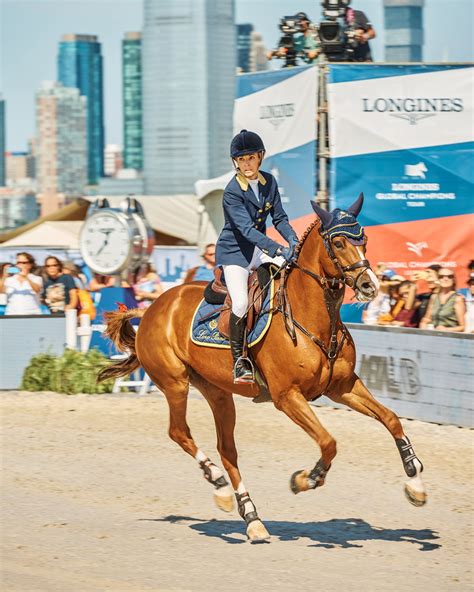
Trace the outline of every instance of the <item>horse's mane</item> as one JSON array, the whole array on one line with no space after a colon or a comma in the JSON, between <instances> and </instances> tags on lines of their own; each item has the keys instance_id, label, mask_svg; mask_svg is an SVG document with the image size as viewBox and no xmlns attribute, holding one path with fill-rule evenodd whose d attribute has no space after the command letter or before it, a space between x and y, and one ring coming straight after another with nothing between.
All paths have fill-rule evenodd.
<instances>
[{"instance_id":1,"label":"horse's mane","mask_svg":"<svg viewBox=\"0 0 474 592\"><path fill-rule=\"evenodd\" d=\"M304 243L309 235L315 227L321 228L320 227L320 222L319 218L316 218L305 231L300 239L298 244L295 250L295 255L299 257L299 255Z\"/></svg>"}]
</instances>

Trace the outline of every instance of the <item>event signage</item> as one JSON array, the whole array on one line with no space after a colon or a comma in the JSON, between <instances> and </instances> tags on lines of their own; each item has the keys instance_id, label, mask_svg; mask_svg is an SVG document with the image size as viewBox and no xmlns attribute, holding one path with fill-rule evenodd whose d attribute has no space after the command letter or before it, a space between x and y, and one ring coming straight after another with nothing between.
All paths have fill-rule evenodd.
<instances>
[{"instance_id":1,"label":"event signage","mask_svg":"<svg viewBox=\"0 0 474 592\"><path fill-rule=\"evenodd\" d=\"M436 66L344 65L330 65L328 90L331 167L331 207L347 207L361 190L366 198L360 219L369 237L369 258L374 262L381 262L403 273L437 263L464 270L472 255L472 240L474 181L474 129L472 123L474 115L472 90L474 69L471 65L459 66L440 65ZM465 274L461 273L459 279L465 281Z\"/></svg>"},{"instance_id":2,"label":"event signage","mask_svg":"<svg viewBox=\"0 0 474 592\"><path fill-rule=\"evenodd\" d=\"M316 178L316 143L317 71L315 67L305 66L237 76L237 97L234 108L234 130L236 134L242 129L252 130L261 135L266 148L266 155L262 168L272 173L278 181L281 196L286 210L292 219L307 214L310 208L309 200L314 199Z\"/></svg>"}]
</instances>

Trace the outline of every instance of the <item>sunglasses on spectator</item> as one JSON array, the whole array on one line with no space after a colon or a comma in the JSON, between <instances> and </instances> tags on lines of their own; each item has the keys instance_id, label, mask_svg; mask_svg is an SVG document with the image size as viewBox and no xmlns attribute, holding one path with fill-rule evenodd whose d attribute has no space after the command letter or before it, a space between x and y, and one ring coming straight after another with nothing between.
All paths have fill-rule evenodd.
<instances>
[{"instance_id":1,"label":"sunglasses on spectator","mask_svg":"<svg viewBox=\"0 0 474 592\"><path fill-rule=\"evenodd\" d=\"M48 268L55 267L59 267L59 265L57 264L46 264L45 267Z\"/></svg>"},{"instance_id":2,"label":"sunglasses on spectator","mask_svg":"<svg viewBox=\"0 0 474 592\"><path fill-rule=\"evenodd\" d=\"M454 278L454 274L439 274L438 278Z\"/></svg>"},{"instance_id":3,"label":"sunglasses on spectator","mask_svg":"<svg viewBox=\"0 0 474 592\"><path fill-rule=\"evenodd\" d=\"M16 261L16 265L28 264L32 264L28 261Z\"/></svg>"}]
</instances>

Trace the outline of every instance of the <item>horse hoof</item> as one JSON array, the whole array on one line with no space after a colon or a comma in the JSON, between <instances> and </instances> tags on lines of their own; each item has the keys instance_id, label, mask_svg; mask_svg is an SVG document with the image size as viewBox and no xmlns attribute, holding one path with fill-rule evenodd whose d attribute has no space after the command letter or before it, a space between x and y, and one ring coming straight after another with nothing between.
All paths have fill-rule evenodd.
<instances>
[{"instance_id":1,"label":"horse hoof","mask_svg":"<svg viewBox=\"0 0 474 592\"><path fill-rule=\"evenodd\" d=\"M247 530L247 536L250 543L261 543L268 542L270 538L270 535L267 530L263 524L260 520L254 520L248 525Z\"/></svg>"},{"instance_id":2,"label":"horse hoof","mask_svg":"<svg viewBox=\"0 0 474 592\"><path fill-rule=\"evenodd\" d=\"M427 500L427 496L426 492L414 489L407 484L405 484L404 492L406 497L411 504L415 506L420 507L426 504Z\"/></svg>"},{"instance_id":3,"label":"horse hoof","mask_svg":"<svg viewBox=\"0 0 474 592\"><path fill-rule=\"evenodd\" d=\"M231 512L234 508L234 496L232 495L228 496L214 495L214 500L217 507L221 510L225 512Z\"/></svg>"},{"instance_id":4,"label":"horse hoof","mask_svg":"<svg viewBox=\"0 0 474 592\"><path fill-rule=\"evenodd\" d=\"M295 495L301 492L309 490L309 486L307 476L308 478L308 473L304 470L294 472L290 479L290 489Z\"/></svg>"}]
</instances>

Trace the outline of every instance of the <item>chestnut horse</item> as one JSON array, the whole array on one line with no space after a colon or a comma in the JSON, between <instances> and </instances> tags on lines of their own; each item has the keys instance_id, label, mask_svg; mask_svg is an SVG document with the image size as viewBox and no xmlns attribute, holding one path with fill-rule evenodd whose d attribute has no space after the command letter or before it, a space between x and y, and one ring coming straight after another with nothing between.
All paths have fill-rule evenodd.
<instances>
[{"instance_id":1,"label":"chestnut horse","mask_svg":"<svg viewBox=\"0 0 474 592\"><path fill-rule=\"evenodd\" d=\"M378 281L365 258L366 238L356 219L363 202L362 194L347 211L326 212L312 202L319 219L312 223L300 240L296 261L285 270L279 301L284 302L274 310L271 324L264 338L252 348L252 357L266 380L274 405L308 433L319 447L321 455L313 469L298 471L292 475L290 485L295 494L322 486L336 454L336 440L322 425L308 402L324 394L334 401L380 421L390 432L398 448L408 480L405 484L405 493L413 505L423 505L427 499L421 476L422 466L397 416L374 398L354 371L356 358L354 342L338 316L345 285L351 287L359 301L369 301L377 295ZM239 473L234 435L236 415L232 393L253 398L260 394L257 385L233 384L232 358L229 350L196 345L190 340L190 329L194 312L203 298L204 284L192 283L173 288L163 294L145 311L135 309L108 313L106 333L120 350L130 353L128 358L111 364L100 373L99 379L123 376L142 366L167 399L170 413L169 436L199 463L206 479L213 485L216 505L224 511L232 510L234 490L239 512L246 523L248 540L256 543L270 537L260 518ZM211 407L217 434L217 447L232 488L223 473L196 445L186 421L187 399L190 383L200 391ZM137 333L128 320L143 315ZM361 240L352 240L357 229Z\"/></svg>"}]
</instances>

